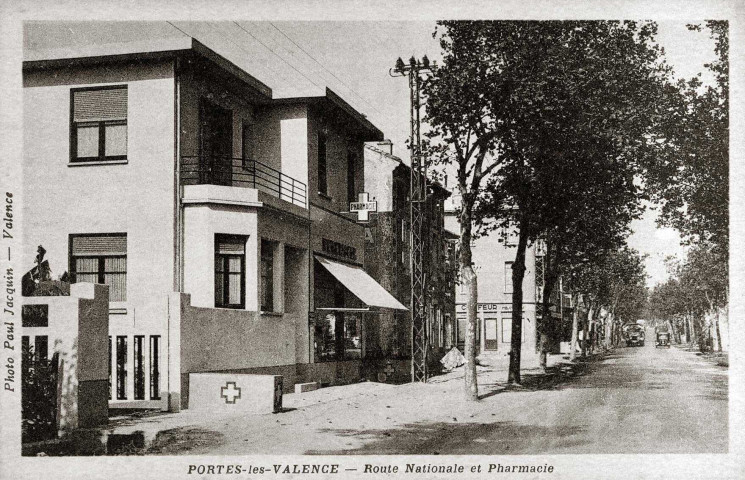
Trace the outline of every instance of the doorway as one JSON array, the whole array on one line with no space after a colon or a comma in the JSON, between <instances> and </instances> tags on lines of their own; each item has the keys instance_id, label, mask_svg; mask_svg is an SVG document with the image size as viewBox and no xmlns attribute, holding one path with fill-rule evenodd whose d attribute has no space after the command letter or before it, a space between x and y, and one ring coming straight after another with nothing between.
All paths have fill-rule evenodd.
<instances>
[{"instance_id":1,"label":"doorway","mask_svg":"<svg viewBox=\"0 0 745 480\"><path fill-rule=\"evenodd\" d=\"M232 153L233 140L232 117L232 112L213 103L203 97L200 102L200 133L199 137L200 175L200 183L216 185L231 185L233 164Z\"/></svg>"}]
</instances>

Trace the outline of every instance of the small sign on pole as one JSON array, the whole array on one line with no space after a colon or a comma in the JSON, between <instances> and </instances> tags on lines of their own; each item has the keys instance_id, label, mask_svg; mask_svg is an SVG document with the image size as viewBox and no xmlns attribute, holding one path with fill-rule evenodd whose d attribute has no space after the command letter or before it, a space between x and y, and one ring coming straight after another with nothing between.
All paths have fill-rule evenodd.
<instances>
[{"instance_id":1,"label":"small sign on pole","mask_svg":"<svg viewBox=\"0 0 745 480\"><path fill-rule=\"evenodd\" d=\"M363 192L358 195L358 202L350 202L350 212L356 212L358 216L358 222L369 222L369 212L377 212L377 201L369 201L369 194Z\"/></svg>"}]
</instances>

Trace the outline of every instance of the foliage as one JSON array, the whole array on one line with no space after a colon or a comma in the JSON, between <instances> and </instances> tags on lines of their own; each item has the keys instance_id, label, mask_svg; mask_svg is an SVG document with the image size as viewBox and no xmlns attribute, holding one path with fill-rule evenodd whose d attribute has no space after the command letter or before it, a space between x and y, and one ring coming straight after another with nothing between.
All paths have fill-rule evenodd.
<instances>
[{"instance_id":1,"label":"foliage","mask_svg":"<svg viewBox=\"0 0 745 480\"><path fill-rule=\"evenodd\" d=\"M467 173L492 168L483 193L471 182L467 191L460 189L466 204L473 206L473 223L483 230L514 225L520 233L513 270L513 340L510 379L519 378L522 281L525 269L524 255L527 245L542 237L549 239L549 248L558 252L552 263L558 267L572 254L572 261L588 261L618 246L627 231L628 222L639 214L639 202L644 196L636 179L660 148L657 130L676 89L667 82L670 70L661 59L662 51L654 42L657 26L651 22L585 21L440 21L443 64L424 86L430 130L430 157L437 163L461 162L463 157L478 151L473 168L459 168L459 181L464 185Z\"/></svg>"},{"instance_id":2,"label":"foliage","mask_svg":"<svg viewBox=\"0 0 745 480\"><path fill-rule=\"evenodd\" d=\"M712 72L715 79L715 85L704 86L699 76L686 81L681 80L678 85L683 100L671 110L673 114L664 132L668 147L666 154L656 162L650 164L647 176L650 188L655 192L653 198L662 203L660 223L678 229L688 243L705 243L723 252L723 258L727 257L729 237L728 201L729 197L729 72L728 57L729 49L727 21L707 21L706 26L715 42L716 61L705 66ZM689 30L702 31L701 25L689 25Z\"/></svg>"},{"instance_id":3,"label":"foliage","mask_svg":"<svg viewBox=\"0 0 745 480\"><path fill-rule=\"evenodd\" d=\"M56 418L57 400L57 379L58 357L56 353L50 360L35 357L32 347L24 347L22 353L22 393L21 397L22 415L22 439L24 443L56 438L57 434Z\"/></svg>"}]
</instances>

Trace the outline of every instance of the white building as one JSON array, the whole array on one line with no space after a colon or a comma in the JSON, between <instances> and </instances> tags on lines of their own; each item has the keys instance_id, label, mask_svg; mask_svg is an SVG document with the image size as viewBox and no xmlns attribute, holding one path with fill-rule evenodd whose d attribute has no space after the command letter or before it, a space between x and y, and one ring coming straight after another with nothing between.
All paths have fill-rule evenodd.
<instances>
[{"instance_id":1,"label":"white building","mask_svg":"<svg viewBox=\"0 0 745 480\"><path fill-rule=\"evenodd\" d=\"M24 94L24 265L32 266L37 245L44 245L54 276L69 272L73 282L105 283L110 286L109 352L111 405L140 407L187 404L188 372L223 371L283 374L285 391L298 382L342 383L359 379L365 310L405 308L364 273L364 229L345 212L364 187L363 142L383 139L380 131L331 90L290 98L275 98L270 87L193 38L183 37L115 44L70 46L61 50L26 50L23 68Z\"/></svg>"}]
</instances>

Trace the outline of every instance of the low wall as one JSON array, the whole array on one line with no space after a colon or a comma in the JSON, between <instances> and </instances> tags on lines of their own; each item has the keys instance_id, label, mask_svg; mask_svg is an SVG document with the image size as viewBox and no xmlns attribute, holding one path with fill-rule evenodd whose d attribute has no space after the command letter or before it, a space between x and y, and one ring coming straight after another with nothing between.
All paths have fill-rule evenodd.
<instances>
[{"instance_id":1,"label":"low wall","mask_svg":"<svg viewBox=\"0 0 745 480\"><path fill-rule=\"evenodd\" d=\"M169 409L188 408L189 374L203 372L237 373L279 375L284 376L284 388L286 392L292 391L296 378L296 326L291 315L260 314L252 311L197 307L191 306L189 294L173 293L169 301L169 340L173 352L179 352L177 360L172 357L169 369Z\"/></svg>"}]
</instances>

